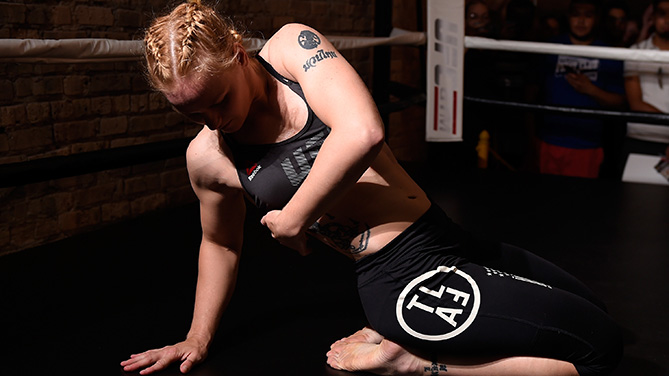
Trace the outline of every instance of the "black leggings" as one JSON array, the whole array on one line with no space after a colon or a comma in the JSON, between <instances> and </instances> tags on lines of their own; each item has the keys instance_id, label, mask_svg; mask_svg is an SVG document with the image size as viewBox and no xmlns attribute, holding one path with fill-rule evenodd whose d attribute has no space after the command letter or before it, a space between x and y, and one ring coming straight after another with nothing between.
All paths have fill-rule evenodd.
<instances>
[{"instance_id":1,"label":"black leggings","mask_svg":"<svg viewBox=\"0 0 669 376\"><path fill-rule=\"evenodd\" d=\"M380 251L356 262L359 293L370 325L385 337L405 346L439 355L462 357L493 357L530 356L556 359L572 362L581 376L609 374L616 367L622 355L622 341L618 326L607 314L604 307L582 283L550 262L519 248L505 244L485 244L473 240L457 226L434 204L417 222Z\"/></svg>"}]
</instances>

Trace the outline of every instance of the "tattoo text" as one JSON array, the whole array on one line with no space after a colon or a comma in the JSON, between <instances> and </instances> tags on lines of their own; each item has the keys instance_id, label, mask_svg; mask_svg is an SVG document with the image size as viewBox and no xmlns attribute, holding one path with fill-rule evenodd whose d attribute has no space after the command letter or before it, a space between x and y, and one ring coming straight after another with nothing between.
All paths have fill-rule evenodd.
<instances>
[{"instance_id":1,"label":"tattoo text","mask_svg":"<svg viewBox=\"0 0 669 376\"><path fill-rule=\"evenodd\" d=\"M325 59L337 58L336 52L332 51L324 51L323 49L319 49L316 54L307 60L303 66L305 72L307 72L310 68L315 67L317 63Z\"/></svg>"}]
</instances>

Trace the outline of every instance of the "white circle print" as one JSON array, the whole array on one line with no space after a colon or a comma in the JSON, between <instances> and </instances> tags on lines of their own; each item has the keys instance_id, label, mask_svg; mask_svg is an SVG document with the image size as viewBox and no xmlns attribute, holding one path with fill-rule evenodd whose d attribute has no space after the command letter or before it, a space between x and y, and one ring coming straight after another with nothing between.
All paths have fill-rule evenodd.
<instances>
[{"instance_id":1,"label":"white circle print","mask_svg":"<svg viewBox=\"0 0 669 376\"><path fill-rule=\"evenodd\" d=\"M481 297L479 287L472 277L455 267L440 266L436 269L425 273L411 281L400 294L396 306L396 316L401 327L409 334L419 339L431 341L440 341L455 337L460 334L469 327L476 317L480 306ZM424 314L421 318L414 318L412 323L424 322L431 317L436 317L446 323L438 327L449 329L439 333L421 333L410 325L405 317L405 312L413 309ZM449 281L449 286L439 285L437 290L433 285L430 289L425 285L428 280L437 275L437 273L452 273L459 278ZM467 317L463 317L466 308L469 313ZM450 303L445 305L440 303L435 307L435 302ZM427 299L431 299L431 303L426 303Z\"/></svg>"}]
</instances>

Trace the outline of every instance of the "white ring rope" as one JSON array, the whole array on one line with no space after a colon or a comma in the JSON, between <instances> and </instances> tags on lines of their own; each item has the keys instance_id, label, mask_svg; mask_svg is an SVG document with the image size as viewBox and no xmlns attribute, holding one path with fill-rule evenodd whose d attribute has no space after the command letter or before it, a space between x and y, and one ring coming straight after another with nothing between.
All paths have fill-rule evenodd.
<instances>
[{"instance_id":1,"label":"white ring rope","mask_svg":"<svg viewBox=\"0 0 669 376\"><path fill-rule=\"evenodd\" d=\"M572 45L568 45L551 43L528 42L504 40L497 40L486 38L466 36L465 39L465 47L475 49L483 49L535 53L544 54L565 55L616 60L639 61L663 63L669 62L669 51L649 50L642 50L626 48Z\"/></svg>"},{"instance_id":2,"label":"white ring rope","mask_svg":"<svg viewBox=\"0 0 669 376\"><path fill-rule=\"evenodd\" d=\"M0 39L0 62L80 63L101 62L130 61L140 59L143 54L143 41L135 40L88 39L67 39L53 40L31 39ZM328 39L340 50L369 47L384 45L422 45L426 43L425 33L419 32L412 32L400 29L394 29L389 37L361 37L329 36ZM254 52L261 49L266 40L255 38L244 39L244 45L248 52Z\"/></svg>"},{"instance_id":3,"label":"white ring rope","mask_svg":"<svg viewBox=\"0 0 669 376\"><path fill-rule=\"evenodd\" d=\"M0 39L0 62L82 63L138 60L143 54L143 42L138 40L89 39ZM567 45L563 44L501 40L467 36L465 40L465 48L535 53L542 54L565 55L617 60L640 61L659 63L669 62L669 51L631 49L627 48ZM427 43L425 33L394 28L389 37L362 37L328 36L329 40L340 50L380 46L410 45L417 46ZM244 45L249 52L259 51L265 43L264 39L250 38L244 40Z\"/></svg>"},{"instance_id":4,"label":"white ring rope","mask_svg":"<svg viewBox=\"0 0 669 376\"><path fill-rule=\"evenodd\" d=\"M97 62L130 61L140 59L143 52L143 41L134 40L88 39L43 40L39 39L0 39L0 62L82 63ZM550 43L513 41L466 36L464 40L465 48L509 51L546 54L555 54L619 60L655 62L664 63L669 62L669 51L649 50L641 50L625 48L567 45ZM338 50L352 49L386 45L424 45L426 41L426 34L422 32L413 32L394 28L389 37L363 37L327 36ZM257 51L264 45L265 39L249 38L243 42L249 52Z\"/></svg>"},{"instance_id":5,"label":"white ring rope","mask_svg":"<svg viewBox=\"0 0 669 376\"><path fill-rule=\"evenodd\" d=\"M133 41L102 39L94 39L70 39L52 40L30 39L0 39L0 62L33 62L56 63L79 63L120 61L137 60L143 53L143 41Z\"/></svg>"}]
</instances>

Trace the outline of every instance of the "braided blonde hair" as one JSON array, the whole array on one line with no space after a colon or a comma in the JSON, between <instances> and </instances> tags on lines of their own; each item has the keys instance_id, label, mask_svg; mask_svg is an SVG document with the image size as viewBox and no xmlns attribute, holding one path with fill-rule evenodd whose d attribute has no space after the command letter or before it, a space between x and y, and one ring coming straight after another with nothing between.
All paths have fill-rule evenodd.
<instances>
[{"instance_id":1,"label":"braided blonde hair","mask_svg":"<svg viewBox=\"0 0 669 376\"><path fill-rule=\"evenodd\" d=\"M210 75L224 70L234 63L240 51L242 37L229 19L223 17L210 7L201 4L200 0L191 0L178 6L167 15L155 19L145 34L145 55L149 80L153 87L162 91L169 90L177 80L194 74L203 74Z\"/></svg>"}]
</instances>

